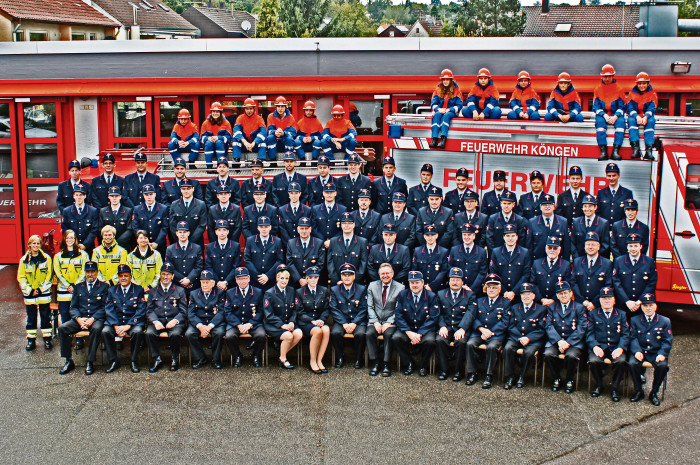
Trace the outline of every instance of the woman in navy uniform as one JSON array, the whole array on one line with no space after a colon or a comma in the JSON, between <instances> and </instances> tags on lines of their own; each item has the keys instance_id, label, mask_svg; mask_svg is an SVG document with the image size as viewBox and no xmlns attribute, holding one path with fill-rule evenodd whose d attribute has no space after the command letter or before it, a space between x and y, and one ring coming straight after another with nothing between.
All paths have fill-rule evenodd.
<instances>
[{"instance_id":1,"label":"woman in navy uniform","mask_svg":"<svg viewBox=\"0 0 700 465\"><path fill-rule=\"evenodd\" d=\"M225 308L227 325L224 340L228 346L233 358L233 367L241 367L241 354L238 342L240 336L244 334L251 335L253 340L253 367L262 367L262 353L267 338L263 324L263 291L250 285L250 274L247 268L238 266L235 270L236 286L228 290Z\"/></svg>"},{"instance_id":2,"label":"woman in navy uniform","mask_svg":"<svg viewBox=\"0 0 700 465\"><path fill-rule=\"evenodd\" d=\"M290 274L286 266L282 264L276 267L276 285L265 292L263 305L264 315L264 325L266 333L274 339L280 342L280 354L278 362L283 369L291 369L296 368L287 360L287 353L300 342L303 336L302 330L296 326L297 316L300 303L295 294L294 289L288 286Z\"/></svg>"},{"instance_id":3,"label":"woman in navy uniform","mask_svg":"<svg viewBox=\"0 0 700 465\"><path fill-rule=\"evenodd\" d=\"M296 296L299 302L298 325L304 336L309 336L310 364L311 371L317 374L328 372L322 361L330 339L330 328L327 323L330 299L328 289L318 285L321 269L317 266L310 266L305 272L307 284L296 290Z\"/></svg>"},{"instance_id":4,"label":"woman in navy uniform","mask_svg":"<svg viewBox=\"0 0 700 465\"><path fill-rule=\"evenodd\" d=\"M544 358L553 378L552 391L559 391L561 387L561 371L559 354L564 354L567 371L567 375L565 387L565 393L571 393L575 391L574 378L578 369L579 361L584 345L588 322L585 307L581 304L572 300L573 295L569 283L564 280L556 284L557 302L548 307L546 322L547 341L544 353Z\"/></svg>"},{"instance_id":5,"label":"woman in navy uniform","mask_svg":"<svg viewBox=\"0 0 700 465\"><path fill-rule=\"evenodd\" d=\"M184 334L188 303L184 289L173 284L175 269L172 263L165 262L162 267L159 274L159 283L150 291L146 309L146 313L149 324L145 334L153 359L153 364L149 369L149 373L155 373L162 367L163 363L160 355L159 344L159 334L167 332L172 357L170 371L177 371L179 367L179 358L181 341Z\"/></svg>"},{"instance_id":6,"label":"woman in navy uniform","mask_svg":"<svg viewBox=\"0 0 700 465\"><path fill-rule=\"evenodd\" d=\"M521 302L510 307L508 320L507 339L504 349L504 372L505 378L504 389L508 390L512 389L514 381L517 388L523 388L525 384L525 375L535 359L537 352L541 351L545 340L545 320L547 313L547 308L536 303L536 287L529 283L523 283L519 290ZM515 358L519 349L524 350L519 360L521 368L516 382L514 377L515 369Z\"/></svg>"},{"instance_id":7,"label":"woman in navy uniform","mask_svg":"<svg viewBox=\"0 0 700 465\"><path fill-rule=\"evenodd\" d=\"M202 339L210 336L212 351L212 366L216 369L222 369L221 356L221 351L226 328L225 311L226 292L215 286L216 282L215 275L207 270L203 270L200 275L200 289L190 293L188 312L189 326L185 334L194 358L193 369L198 369L206 365L207 361L202 345Z\"/></svg>"}]
</instances>

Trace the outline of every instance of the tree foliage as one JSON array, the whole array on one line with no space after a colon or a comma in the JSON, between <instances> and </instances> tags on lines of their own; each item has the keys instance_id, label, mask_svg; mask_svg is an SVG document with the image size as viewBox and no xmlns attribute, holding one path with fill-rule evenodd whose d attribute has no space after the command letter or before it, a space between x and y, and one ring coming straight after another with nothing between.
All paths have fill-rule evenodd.
<instances>
[{"instance_id":1,"label":"tree foliage","mask_svg":"<svg viewBox=\"0 0 700 465\"><path fill-rule=\"evenodd\" d=\"M379 22L384 18L385 12L391 4L390 0L369 0L366 6L367 11L369 14L372 21Z\"/></svg>"},{"instance_id":2,"label":"tree foliage","mask_svg":"<svg viewBox=\"0 0 700 465\"><path fill-rule=\"evenodd\" d=\"M279 14L280 4L279 0L260 0L259 5L260 11L257 26L257 37L264 38L268 38L285 37L285 32L284 27L279 20Z\"/></svg>"},{"instance_id":3,"label":"tree foliage","mask_svg":"<svg viewBox=\"0 0 700 465\"><path fill-rule=\"evenodd\" d=\"M521 11L519 0L473 0L470 2L464 0L464 4L471 3L478 27L475 35L482 36L515 36L523 31L525 23L525 14Z\"/></svg>"},{"instance_id":4,"label":"tree foliage","mask_svg":"<svg viewBox=\"0 0 700 465\"><path fill-rule=\"evenodd\" d=\"M330 8L331 0L280 0L279 19L282 23L288 37L301 37L306 33L308 37L312 37L319 29Z\"/></svg>"},{"instance_id":5,"label":"tree foliage","mask_svg":"<svg viewBox=\"0 0 700 465\"><path fill-rule=\"evenodd\" d=\"M335 0L331 6L332 13L331 22L322 30L322 35L330 37L367 37L376 35L376 30L367 17L365 7L357 0Z\"/></svg>"}]
</instances>

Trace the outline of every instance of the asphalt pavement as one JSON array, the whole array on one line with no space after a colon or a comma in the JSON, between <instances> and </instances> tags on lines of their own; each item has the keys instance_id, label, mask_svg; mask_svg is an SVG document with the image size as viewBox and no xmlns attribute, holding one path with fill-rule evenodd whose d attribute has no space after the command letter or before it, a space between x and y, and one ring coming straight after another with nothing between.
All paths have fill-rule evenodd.
<instances>
[{"instance_id":1,"label":"asphalt pavement","mask_svg":"<svg viewBox=\"0 0 700 465\"><path fill-rule=\"evenodd\" d=\"M391 378L371 378L367 371L346 367L318 377L303 366L289 372L274 365L255 369L247 356L241 368L191 370L187 365L187 349L183 349L185 366L177 372L148 373L146 348L141 353L142 373L132 374L125 366L113 374L105 374L103 365L90 377L84 375L85 349L76 353L77 371L63 377L57 374L62 364L57 345L49 353L40 346L31 354L24 351L25 312L15 279L16 267L8 267L0 271L0 393L0 445L3 462L14 463L282 463L480 463L640 463L699 463L700 385L697 372L700 355L700 310L665 307L662 312L672 317L675 336L666 396L659 408L645 401L632 405L627 397L615 404L607 396L592 400L587 392L588 374L582 371L578 391L570 395L532 386L532 375L525 390L503 391L500 382L490 390L430 377L404 376L396 370ZM128 362L127 350L122 351L122 362ZM295 352L288 357L295 363Z\"/></svg>"}]
</instances>

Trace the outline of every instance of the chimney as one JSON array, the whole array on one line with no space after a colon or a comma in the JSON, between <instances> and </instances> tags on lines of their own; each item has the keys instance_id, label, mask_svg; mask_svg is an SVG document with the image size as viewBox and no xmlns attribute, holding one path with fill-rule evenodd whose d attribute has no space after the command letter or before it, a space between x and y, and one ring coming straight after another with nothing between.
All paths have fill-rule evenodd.
<instances>
[{"instance_id":1,"label":"chimney","mask_svg":"<svg viewBox=\"0 0 700 465\"><path fill-rule=\"evenodd\" d=\"M550 11L549 4L549 0L542 0L542 10L541 14L544 15L548 15L549 11Z\"/></svg>"}]
</instances>

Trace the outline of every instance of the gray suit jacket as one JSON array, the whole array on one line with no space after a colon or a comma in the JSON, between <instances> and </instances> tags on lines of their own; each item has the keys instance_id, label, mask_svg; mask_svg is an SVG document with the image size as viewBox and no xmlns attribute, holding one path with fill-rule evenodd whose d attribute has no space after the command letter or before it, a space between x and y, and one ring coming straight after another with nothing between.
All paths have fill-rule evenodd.
<instances>
[{"instance_id":1,"label":"gray suit jacket","mask_svg":"<svg viewBox=\"0 0 700 465\"><path fill-rule=\"evenodd\" d=\"M382 296L383 284L380 279L370 283L367 288L368 313L369 317L368 323L372 324L376 322L394 324L394 313L399 293L406 288L404 285L394 280L390 283L387 294L386 304L382 305Z\"/></svg>"}]
</instances>

